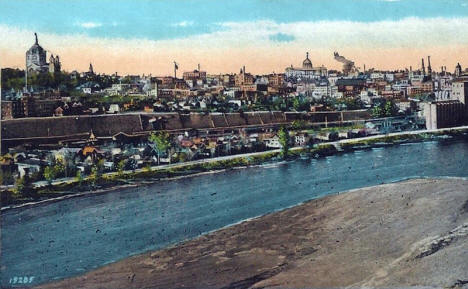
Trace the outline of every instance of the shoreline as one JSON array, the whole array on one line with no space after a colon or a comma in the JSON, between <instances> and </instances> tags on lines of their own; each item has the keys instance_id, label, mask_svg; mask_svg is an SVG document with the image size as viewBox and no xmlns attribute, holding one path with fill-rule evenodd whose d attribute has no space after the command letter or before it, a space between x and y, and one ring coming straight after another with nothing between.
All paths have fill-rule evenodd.
<instances>
[{"instance_id":1,"label":"shoreline","mask_svg":"<svg viewBox=\"0 0 468 289\"><path fill-rule=\"evenodd\" d=\"M28 208L47 204L61 201L67 199L97 195L111 193L118 190L123 189L132 188L140 186L149 186L161 181L169 181L200 176L203 175L214 174L221 173L227 170L217 170L215 171L203 172L191 174L180 176L148 181L148 182L141 181L131 184L118 185L104 189L93 190L89 191L74 193L67 194L60 196L39 201L35 202L31 202L20 204L13 206L0 207L0 212L6 212L12 210L24 208Z\"/></svg>"},{"instance_id":2,"label":"shoreline","mask_svg":"<svg viewBox=\"0 0 468 289\"><path fill-rule=\"evenodd\" d=\"M92 270L78 276L39 285L36 288L178 288L190 283L195 288L267 288L277 286L292 288L343 286L401 286L413 284L428 286L448 286L463 278L461 272L468 270L461 248L468 248L468 178L437 178L414 179L350 190L306 201L291 207L241 221L161 249L135 255ZM457 238L450 241L447 249L440 248L431 255L441 251L437 258L417 257L425 252L426 245L454 230L461 230ZM434 264L424 264L428 261L446 264L446 269L431 277L423 269ZM234 287L239 282L247 282L248 287ZM326 268L335 268L335 273L328 272ZM134 273L137 277L129 283L129 279ZM341 266L336 269L336 262L341 262ZM447 265L456 262L456 267ZM398 258L406 259L399 263Z\"/></svg>"},{"instance_id":3,"label":"shoreline","mask_svg":"<svg viewBox=\"0 0 468 289\"><path fill-rule=\"evenodd\" d=\"M111 185L110 187L96 190L86 190L74 193L61 193L58 191L59 196L38 201L34 201L1 207L0 212L5 212L17 209L33 207L72 198L90 196L90 195L111 193L117 190L140 186L149 186L161 181L169 181L200 176L210 174L214 174L230 170L261 167L269 163L274 164L278 164L286 160L274 160L278 157L280 150L278 149L268 151L228 156L211 159L206 159L188 162L152 167L150 171L146 171L139 169L134 172L128 171L124 172L124 177L130 176L129 181L135 182L131 184L123 184ZM415 131L396 133L341 140L333 142L318 143L316 148L302 147L294 147L290 149L290 154L296 159L304 152L309 154L309 158L325 157L343 153L348 153L357 150L362 150L376 148L382 148L389 146L405 143L417 143L423 141L439 141L445 139L439 136L449 136L452 138L468 132L468 126L433 130ZM229 167L210 169L204 171L194 172L190 172L190 167L204 164L213 165L227 161L243 160L259 156L257 157L267 156L266 160L261 160L257 163L250 163ZM162 177L157 177L158 172L159 173L176 169L182 169L181 175ZM116 173L112 172L103 175L103 179L107 182L112 182L112 178ZM72 185L78 182L72 179L66 181L67 185ZM398 137L406 137L412 136L414 137L399 142ZM150 181L145 181L145 173L150 175L146 178ZM56 188L62 184L52 185L52 188ZM415 176L408 179L421 178L420 176ZM342 150L337 150L337 145ZM189 172L184 171L187 167ZM431 138L426 138L428 134ZM391 139L397 137L397 140ZM121 181L124 179L117 179Z\"/></svg>"}]
</instances>

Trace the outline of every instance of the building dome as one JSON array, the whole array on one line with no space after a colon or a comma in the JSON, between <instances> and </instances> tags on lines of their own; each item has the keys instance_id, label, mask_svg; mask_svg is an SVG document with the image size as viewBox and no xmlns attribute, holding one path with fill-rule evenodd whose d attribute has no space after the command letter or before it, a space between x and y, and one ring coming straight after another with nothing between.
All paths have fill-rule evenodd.
<instances>
[{"instance_id":1,"label":"building dome","mask_svg":"<svg viewBox=\"0 0 468 289\"><path fill-rule=\"evenodd\" d=\"M30 49L27 51L28 53L37 54L45 52L45 50L38 44L38 40L36 32L35 35L35 41L34 45L32 45Z\"/></svg>"},{"instance_id":2,"label":"building dome","mask_svg":"<svg viewBox=\"0 0 468 289\"><path fill-rule=\"evenodd\" d=\"M311 69L313 68L312 63L308 56L309 56L309 55L308 51L306 54L306 58L303 62L303 68L306 69Z\"/></svg>"}]
</instances>

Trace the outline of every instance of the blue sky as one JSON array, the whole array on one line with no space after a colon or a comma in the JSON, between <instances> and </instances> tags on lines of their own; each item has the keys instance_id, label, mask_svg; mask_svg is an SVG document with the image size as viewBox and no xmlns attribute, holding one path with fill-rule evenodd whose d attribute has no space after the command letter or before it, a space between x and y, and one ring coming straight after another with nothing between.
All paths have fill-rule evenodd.
<instances>
[{"instance_id":1,"label":"blue sky","mask_svg":"<svg viewBox=\"0 0 468 289\"><path fill-rule=\"evenodd\" d=\"M436 17L463 17L468 15L468 0L386 0L242 0L221 1L217 0L133 0L99 0L95 1L75 0L0 0L0 24L33 30L38 30L43 33L66 34L81 33L92 37L121 38L142 38L154 40L171 39L212 32L224 29L219 23L269 20L281 23L288 23L302 21L345 20L363 22L370 22L386 20L397 20L409 17L431 18Z\"/></svg>"}]
</instances>

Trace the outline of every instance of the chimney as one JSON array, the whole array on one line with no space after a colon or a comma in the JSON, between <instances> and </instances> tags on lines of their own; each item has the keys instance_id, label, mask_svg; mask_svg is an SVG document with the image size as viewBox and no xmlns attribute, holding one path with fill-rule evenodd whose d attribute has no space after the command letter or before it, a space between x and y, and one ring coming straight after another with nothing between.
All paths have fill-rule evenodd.
<instances>
[{"instance_id":1,"label":"chimney","mask_svg":"<svg viewBox=\"0 0 468 289\"><path fill-rule=\"evenodd\" d=\"M422 58L421 62L422 60L422 72L425 77L426 74L425 66L424 62L424 58Z\"/></svg>"},{"instance_id":2,"label":"chimney","mask_svg":"<svg viewBox=\"0 0 468 289\"><path fill-rule=\"evenodd\" d=\"M430 60L430 56L428 56L428 64L427 71L429 76L432 75L432 70Z\"/></svg>"}]
</instances>

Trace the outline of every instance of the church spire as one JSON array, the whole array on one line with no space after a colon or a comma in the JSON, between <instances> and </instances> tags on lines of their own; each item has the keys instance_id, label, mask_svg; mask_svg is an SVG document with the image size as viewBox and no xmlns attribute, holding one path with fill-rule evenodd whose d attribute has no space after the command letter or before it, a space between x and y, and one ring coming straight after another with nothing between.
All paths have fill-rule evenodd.
<instances>
[{"instance_id":1,"label":"church spire","mask_svg":"<svg viewBox=\"0 0 468 289\"><path fill-rule=\"evenodd\" d=\"M38 40L37 33L34 33L35 37L35 44L38 45Z\"/></svg>"}]
</instances>

